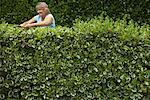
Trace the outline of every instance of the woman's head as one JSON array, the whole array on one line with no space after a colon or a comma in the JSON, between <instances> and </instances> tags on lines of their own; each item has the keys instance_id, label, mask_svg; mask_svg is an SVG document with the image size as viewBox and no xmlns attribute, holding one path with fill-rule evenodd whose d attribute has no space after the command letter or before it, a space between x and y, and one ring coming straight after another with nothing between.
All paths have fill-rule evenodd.
<instances>
[{"instance_id":1,"label":"woman's head","mask_svg":"<svg viewBox=\"0 0 150 100\"><path fill-rule=\"evenodd\" d=\"M43 17L47 15L49 13L50 13L48 6L45 2L39 2L36 6L37 14L38 12L39 16Z\"/></svg>"}]
</instances>

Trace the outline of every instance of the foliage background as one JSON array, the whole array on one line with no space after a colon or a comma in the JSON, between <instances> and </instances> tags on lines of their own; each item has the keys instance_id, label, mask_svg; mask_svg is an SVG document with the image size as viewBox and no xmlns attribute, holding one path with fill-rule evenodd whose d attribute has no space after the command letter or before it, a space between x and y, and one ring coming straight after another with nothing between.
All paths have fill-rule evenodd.
<instances>
[{"instance_id":1,"label":"foliage background","mask_svg":"<svg viewBox=\"0 0 150 100\"><path fill-rule=\"evenodd\" d=\"M71 27L75 19L79 18L83 20L87 20L89 18L93 18L94 16L98 16L103 12L101 11L105 11L107 15L114 19L120 18L122 19L124 15L128 16L129 21L131 19L132 19L141 25L145 23L150 24L150 4L149 0L41 0L47 2L52 13L55 17L57 25L62 25L62 26L66 25ZM6 2L5 0L1 0L0 5L1 5L0 8L1 15L0 13L0 18L10 23L17 24L15 23L20 23L32 17L36 14L35 7L35 6L40 0L9 0Z\"/></svg>"}]
</instances>

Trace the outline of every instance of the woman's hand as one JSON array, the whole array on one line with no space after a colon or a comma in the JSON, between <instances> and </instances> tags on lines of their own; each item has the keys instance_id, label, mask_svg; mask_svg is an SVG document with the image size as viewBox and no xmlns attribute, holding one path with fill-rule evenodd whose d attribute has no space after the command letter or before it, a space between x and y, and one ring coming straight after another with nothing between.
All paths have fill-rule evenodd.
<instances>
[{"instance_id":1,"label":"woman's hand","mask_svg":"<svg viewBox=\"0 0 150 100\"><path fill-rule=\"evenodd\" d=\"M29 23L25 22L19 25L20 27L24 27Z\"/></svg>"}]
</instances>

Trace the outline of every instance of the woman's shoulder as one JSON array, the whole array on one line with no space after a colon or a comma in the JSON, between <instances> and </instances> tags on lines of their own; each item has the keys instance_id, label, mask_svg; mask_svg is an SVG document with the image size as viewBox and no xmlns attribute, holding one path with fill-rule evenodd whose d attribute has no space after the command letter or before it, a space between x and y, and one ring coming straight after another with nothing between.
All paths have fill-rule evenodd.
<instances>
[{"instance_id":1,"label":"woman's shoulder","mask_svg":"<svg viewBox=\"0 0 150 100\"><path fill-rule=\"evenodd\" d=\"M37 19L41 16L37 15L36 15L32 18Z\"/></svg>"},{"instance_id":2,"label":"woman's shoulder","mask_svg":"<svg viewBox=\"0 0 150 100\"><path fill-rule=\"evenodd\" d=\"M51 14L49 14L46 16L53 17L53 15Z\"/></svg>"}]
</instances>

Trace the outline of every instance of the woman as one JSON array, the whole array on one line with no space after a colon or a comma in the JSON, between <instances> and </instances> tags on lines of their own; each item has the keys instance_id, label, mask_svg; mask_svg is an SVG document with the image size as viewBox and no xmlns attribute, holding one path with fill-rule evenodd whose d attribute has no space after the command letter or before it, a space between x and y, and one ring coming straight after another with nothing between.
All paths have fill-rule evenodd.
<instances>
[{"instance_id":1,"label":"woman","mask_svg":"<svg viewBox=\"0 0 150 100\"><path fill-rule=\"evenodd\" d=\"M19 25L24 28L28 28L36 26L50 27L53 28L55 27L55 20L52 14L50 14L50 12L48 8L48 5L44 2L39 2L36 7L36 8L38 15L34 16L33 18L28 21L27 21L22 24Z\"/></svg>"}]
</instances>

